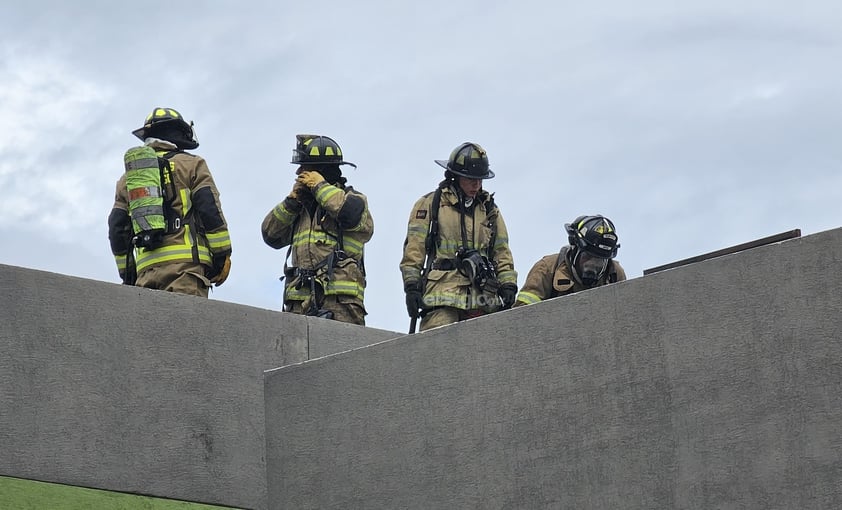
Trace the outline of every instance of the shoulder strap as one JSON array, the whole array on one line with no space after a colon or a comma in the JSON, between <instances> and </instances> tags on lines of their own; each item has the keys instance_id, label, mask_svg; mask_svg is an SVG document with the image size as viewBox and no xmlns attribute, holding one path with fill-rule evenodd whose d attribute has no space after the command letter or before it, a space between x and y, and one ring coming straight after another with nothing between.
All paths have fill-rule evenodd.
<instances>
[{"instance_id":1,"label":"shoulder strap","mask_svg":"<svg viewBox=\"0 0 842 510\"><path fill-rule=\"evenodd\" d=\"M171 203L174 199L177 192L172 176L169 160L175 155L181 152L180 150L173 150L162 154L164 155L158 157L159 168L161 173L161 178L162 188L165 189L165 197L166 201Z\"/></svg>"},{"instance_id":2,"label":"shoulder strap","mask_svg":"<svg viewBox=\"0 0 842 510\"><path fill-rule=\"evenodd\" d=\"M552 274L556 274L555 273L560 266L563 261L565 260L568 249L569 251L569 246L563 246L560 251L555 264L553 268Z\"/></svg>"},{"instance_id":3,"label":"shoulder strap","mask_svg":"<svg viewBox=\"0 0 842 510\"><path fill-rule=\"evenodd\" d=\"M495 246L497 234L497 222L496 220L490 225L492 230L487 249L487 258L493 262L494 258ZM490 216L496 207L493 193L491 193L488 200L485 205L486 211L486 217Z\"/></svg>"},{"instance_id":4,"label":"shoulder strap","mask_svg":"<svg viewBox=\"0 0 842 510\"><path fill-rule=\"evenodd\" d=\"M438 187L434 193L430 208L430 222L427 236L425 240L425 263L422 268L421 277L422 281L426 281L427 276L431 270L436 254L439 231L438 217L442 191L442 187Z\"/></svg>"},{"instance_id":5,"label":"shoulder strap","mask_svg":"<svg viewBox=\"0 0 842 510\"><path fill-rule=\"evenodd\" d=\"M438 187L434 193L431 205L430 218L430 224L425 242L425 247L430 264L432 264L432 260L435 258L439 232L438 217L442 192L442 188Z\"/></svg>"},{"instance_id":6,"label":"shoulder strap","mask_svg":"<svg viewBox=\"0 0 842 510\"><path fill-rule=\"evenodd\" d=\"M609 260L608 265L609 265L608 272L608 283L616 283L618 278L616 269L613 260Z\"/></svg>"},{"instance_id":7,"label":"shoulder strap","mask_svg":"<svg viewBox=\"0 0 842 510\"><path fill-rule=\"evenodd\" d=\"M490 193L492 194L489 194L489 199L485 204L486 211L486 215L490 215L494 210L496 208L496 204L494 200L494 193Z\"/></svg>"}]
</instances>

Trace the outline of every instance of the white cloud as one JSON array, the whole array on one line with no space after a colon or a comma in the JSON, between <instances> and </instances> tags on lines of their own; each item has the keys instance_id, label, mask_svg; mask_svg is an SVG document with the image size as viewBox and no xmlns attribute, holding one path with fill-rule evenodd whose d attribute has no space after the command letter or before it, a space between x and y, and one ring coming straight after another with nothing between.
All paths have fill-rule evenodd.
<instances>
[{"instance_id":1,"label":"white cloud","mask_svg":"<svg viewBox=\"0 0 842 510\"><path fill-rule=\"evenodd\" d=\"M104 117L104 108L110 101L112 93L108 88L75 72L72 65L51 56L20 53L7 47L2 51L4 64L0 69L0 184L5 198L0 204L0 227L24 224L34 228L62 233L88 213L85 179L97 171L85 161L96 157L92 153L96 140L86 139L85 134L93 131L92 126Z\"/></svg>"}]
</instances>

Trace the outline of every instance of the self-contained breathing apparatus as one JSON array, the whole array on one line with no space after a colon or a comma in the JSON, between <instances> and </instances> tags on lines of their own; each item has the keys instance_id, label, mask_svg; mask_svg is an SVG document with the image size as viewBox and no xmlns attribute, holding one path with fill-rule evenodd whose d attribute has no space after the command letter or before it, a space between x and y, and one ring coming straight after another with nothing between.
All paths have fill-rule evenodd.
<instances>
[{"instance_id":1,"label":"self-contained breathing apparatus","mask_svg":"<svg viewBox=\"0 0 842 510\"><path fill-rule=\"evenodd\" d=\"M145 145L128 149L124 156L125 171L128 196L128 210L132 223L133 236L131 240L132 245L139 248L156 249L162 244L165 235L180 228L181 218L174 218L170 205L176 193L170 170L169 159L179 151L172 151L159 158L154 148Z\"/></svg>"}]
</instances>

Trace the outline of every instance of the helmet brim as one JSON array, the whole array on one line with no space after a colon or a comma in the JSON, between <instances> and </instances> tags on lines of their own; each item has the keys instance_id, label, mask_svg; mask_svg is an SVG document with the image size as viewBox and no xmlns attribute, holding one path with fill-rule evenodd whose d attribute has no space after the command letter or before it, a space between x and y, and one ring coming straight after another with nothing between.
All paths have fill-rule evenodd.
<instances>
[{"instance_id":1,"label":"helmet brim","mask_svg":"<svg viewBox=\"0 0 842 510\"><path fill-rule=\"evenodd\" d=\"M290 164L302 166L313 166L336 165L340 166L344 165L348 165L354 168L357 168L357 165L353 163L345 161L339 162L318 162L296 161L291 161Z\"/></svg>"},{"instance_id":2,"label":"helmet brim","mask_svg":"<svg viewBox=\"0 0 842 510\"><path fill-rule=\"evenodd\" d=\"M146 126L142 127L132 131L132 134L138 138L143 142L146 138Z\"/></svg>"},{"instance_id":3,"label":"helmet brim","mask_svg":"<svg viewBox=\"0 0 842 510\"><path fill-rule=\"evenodd\" d=\"M444 160L434 160L437 164L453 174L460 177L464 177L470 179L477 179L484 180L494 178L495 176L494 172L489 169L487 170L485 175L481 176L477 176L458 171L452 169L447 166L448 161Z\"/></svg>"}]
</instances>

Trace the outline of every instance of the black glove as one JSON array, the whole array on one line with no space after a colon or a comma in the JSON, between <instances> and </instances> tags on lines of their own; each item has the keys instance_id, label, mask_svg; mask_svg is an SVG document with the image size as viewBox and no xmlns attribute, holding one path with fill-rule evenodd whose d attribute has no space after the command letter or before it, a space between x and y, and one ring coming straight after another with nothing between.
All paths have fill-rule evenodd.
<instances>
[{"instance_id":1,"label":"black glove","mask_svg":"<svg viewBox=\"0 0 842 510\"><path fill-rule=\"evenodd\" d=\"M422 290L420 282L414 281L410 281L405 284L406 302L407 312L411 318L417 317L423 304L422 294Z\"/></svg>"},{"instance_id":2,"label":"black glove","mask_svg":"<svg viewBox=\"0 0 842 510\"><path fill-rule=\"evenodd\" d=\"M507 283L501 285L498 290L498 296L502 299L504 308L509 309L515 302L518 290L517 286L512 283Z\"/></svg>"}]
</instances>

